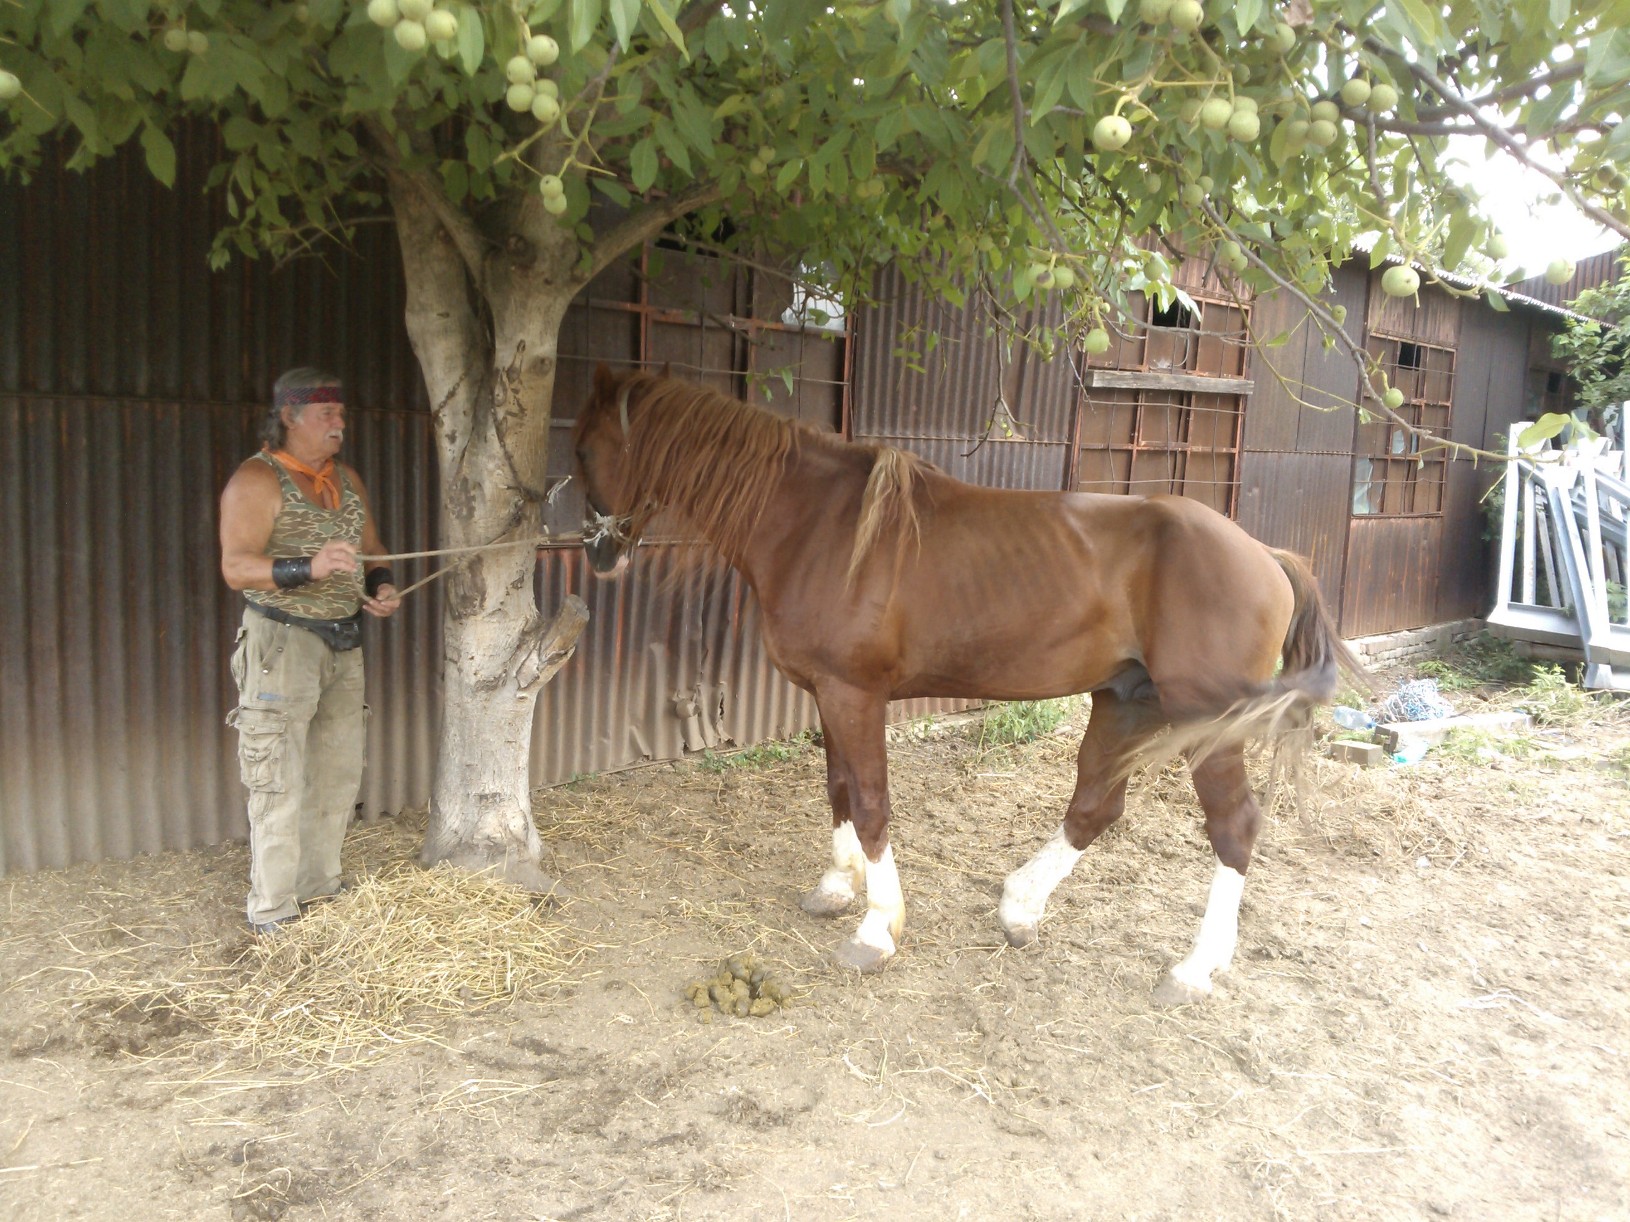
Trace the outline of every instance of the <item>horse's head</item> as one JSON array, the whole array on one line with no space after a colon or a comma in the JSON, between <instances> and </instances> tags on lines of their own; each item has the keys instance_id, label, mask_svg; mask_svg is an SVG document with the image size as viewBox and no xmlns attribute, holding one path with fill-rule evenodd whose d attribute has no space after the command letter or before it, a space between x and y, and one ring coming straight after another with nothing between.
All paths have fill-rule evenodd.
<instances>
[{"instance_id":1,"label":"horse's head","mask_svg":"<svg viewBox=\"0 0 1630 1222\"><path fill-rule=\"evenodd\" d=\"M630 384L638 373L632 371L619 377L603 363L596 367L591 396L577 418L573 433L576 474L584 493L587 514L583 532L584 549L592 569L600 576L617 576L626 565L629 552L637 542L643 516L636 513L638 492L629 486L628 440Z\"/></svg>"}]
</instances>

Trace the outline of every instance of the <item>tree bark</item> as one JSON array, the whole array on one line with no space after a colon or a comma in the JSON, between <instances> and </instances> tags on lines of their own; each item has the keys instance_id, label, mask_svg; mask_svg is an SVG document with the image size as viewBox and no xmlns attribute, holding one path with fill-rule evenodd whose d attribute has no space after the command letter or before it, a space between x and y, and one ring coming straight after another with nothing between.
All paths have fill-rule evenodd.
<instances>
[{"instance_id":1,"label":"tree bark","mask_svg":"<svg viewBox=\"0 0 1630 1222\"><path fill-rule=\"evenodd\" d=\"M391 195L402 245L407 287L407 326L433 405L441 474L443 546L477 548L510 541L521 545L470 553L447 577L444 588L443 711L423 864L447 860L472 870L489 870L530 889L545 891L553 885L540 868L542 846L533 821L529 763L537 692L570 656L588 615L581 601L570 597L550 620L541 615L534 596L535 549L524 544L540 535L559 326L579 285L572 275L578 249L571 235L535 206L523 206L500 241L480 244L472 230L450 233L433 204L430 187L402 174L392 176Z\"/></svg>"}]
</instances>

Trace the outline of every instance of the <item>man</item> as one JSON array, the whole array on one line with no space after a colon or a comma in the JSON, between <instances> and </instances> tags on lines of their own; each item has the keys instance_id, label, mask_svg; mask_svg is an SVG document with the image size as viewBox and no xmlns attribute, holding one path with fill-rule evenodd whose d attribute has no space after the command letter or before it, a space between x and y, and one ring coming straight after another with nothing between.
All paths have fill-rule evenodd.
<instances>
[{"instance_id":1,"label":"man","mask_svg":"<svg viewBox=\"0 0 1630 1222\"><path fill-rule=\"evenodd\" d=\"M358 556L384 553L362 482L351 467L334 461L344 439L345 411L340 380L315 369L297 368L278 378L262 433L263 450L243 462L222 491L220 531L223 576L231 589L243 591L247 604L231 665L240 701L227 723L238 728L242 780L249 790L250 882L246 913L253 932L266 935L299 915L301 904L341 891L340 846L362 782L367 717L361 649L361 611L383 618L394 614L400 603L389 566L374 564L360 574Z\"/></svg>"}]
</instances>

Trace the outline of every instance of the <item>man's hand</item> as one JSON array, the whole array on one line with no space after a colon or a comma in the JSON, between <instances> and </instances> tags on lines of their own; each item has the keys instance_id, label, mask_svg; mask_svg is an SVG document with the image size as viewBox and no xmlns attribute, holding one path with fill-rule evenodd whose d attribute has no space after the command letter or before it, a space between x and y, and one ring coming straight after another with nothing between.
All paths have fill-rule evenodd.
<instances>
[{"instance_id":1,"label":"man's hand","mask_svg":"<svg viewBox=\"0 0 1630 1222\"><path fill-rule=\"evenodd\" d=\"M311 557L311 571L313 580L321 580L337 572L354 572L357 568L357 549L353 544L339 539L326 544Z\"/></svg>"},{"instance_id":2,"label":"man's hand","mask_svg":"<svg viewBox=\"0 0 1630 1222\"><path fill-rule=\"evenodd\" d=\"M363 599L363 607L369 614L381 618L388 618L399 608L401 600L394 584L386 583L379 586L375 596L370 597L365 595Z\"/></svg>"}]
</instances>

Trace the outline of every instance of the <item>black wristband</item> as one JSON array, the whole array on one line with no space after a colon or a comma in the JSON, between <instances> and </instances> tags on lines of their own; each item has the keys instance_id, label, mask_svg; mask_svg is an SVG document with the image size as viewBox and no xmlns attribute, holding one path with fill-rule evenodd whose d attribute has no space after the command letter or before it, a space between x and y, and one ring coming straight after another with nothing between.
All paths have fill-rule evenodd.
<instances>
[{"instance_id":1,"label":"black wristband","mask_svg":"<svg viewBox=\"0 0 1630 1222\"><path fill-rule=\"evenodd\" d=\"M281 589L290 589L309 583L313 580L311 558L306 556L287 558L275 558L272 563L272 578L276 586Z\"/></svg>"},{"instance_id":2,"label":"black wristband","mask_svg":"<svg viewBox=\"0 0 1630 1222\"><path fill-rule=\"evenodd\" d=\"M388 566L381 566L372 569L367 572L365 580L365 589L369 598L376 598L380 587L387 584L395 585L392 569Z\"/></svg>"}]
</instances>

